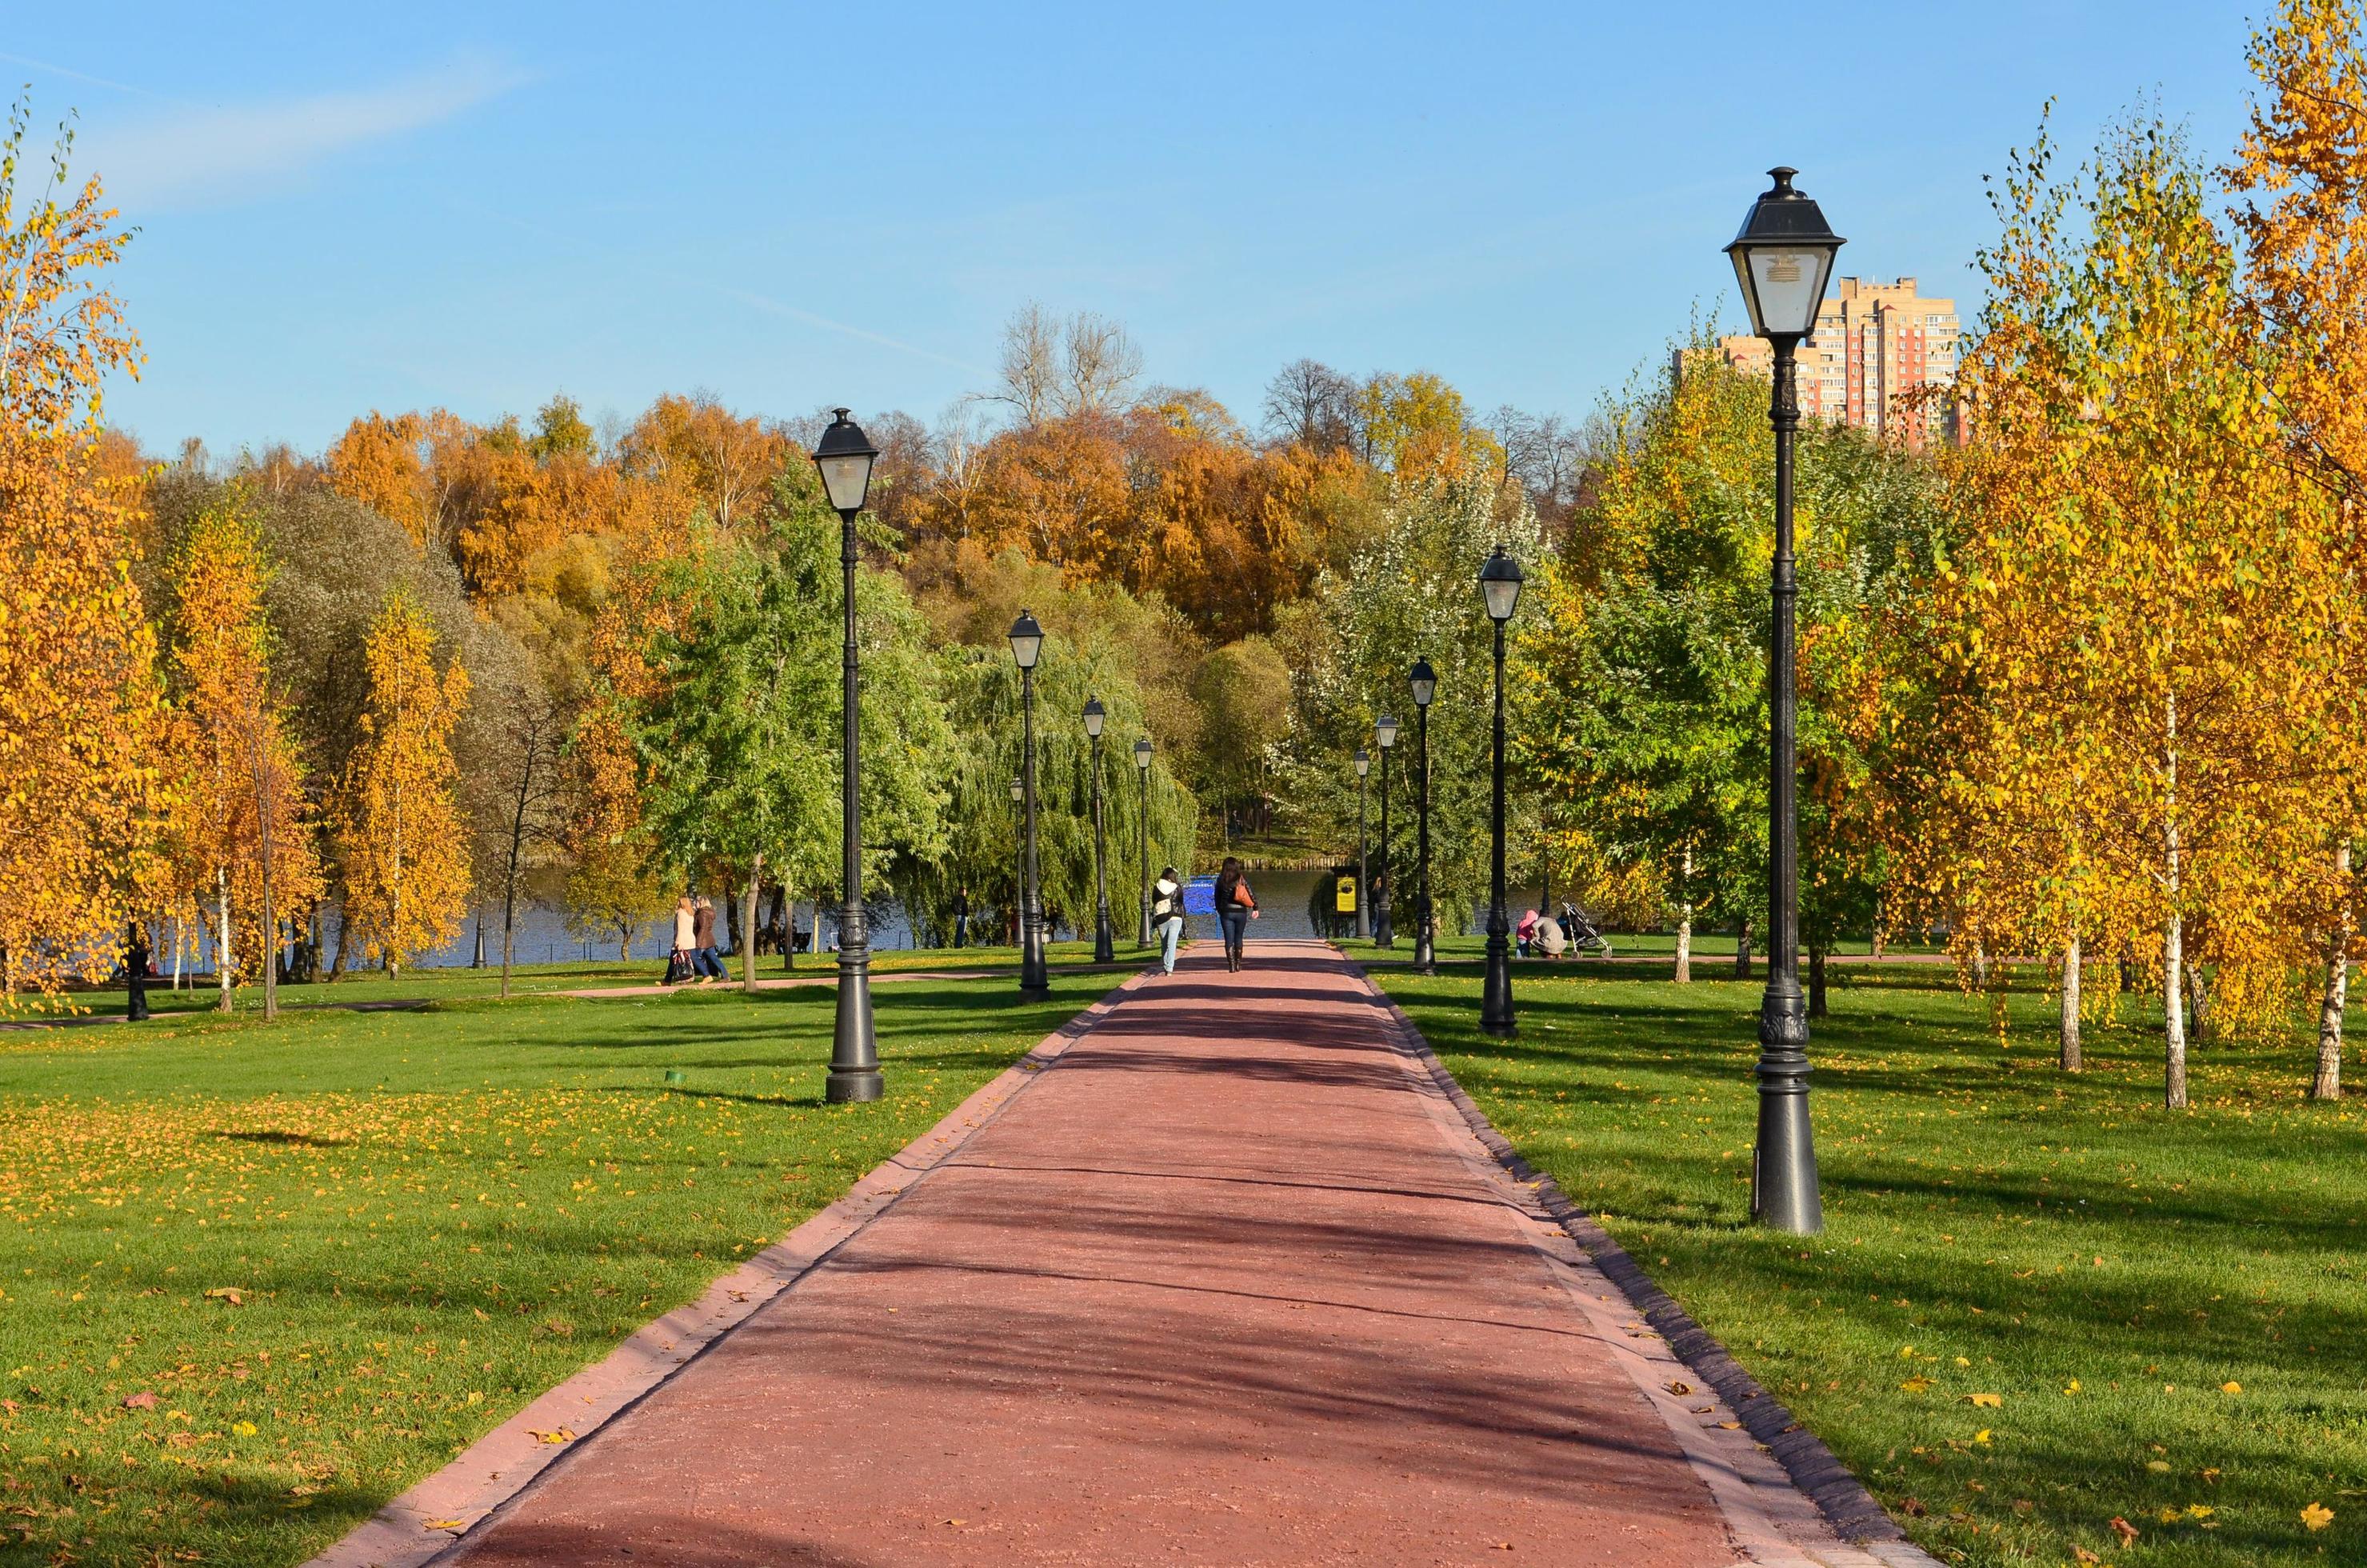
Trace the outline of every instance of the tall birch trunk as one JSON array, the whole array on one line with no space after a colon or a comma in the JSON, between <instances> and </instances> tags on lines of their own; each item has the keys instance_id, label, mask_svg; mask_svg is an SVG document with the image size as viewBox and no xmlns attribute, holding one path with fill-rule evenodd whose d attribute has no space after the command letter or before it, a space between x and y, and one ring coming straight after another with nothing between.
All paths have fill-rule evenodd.
<instances>
[{"instance_id":1,"label":"tall birch trunk","mask_svg":"<svg viewBox=\"0 0 2367 1568\"><path fill-rule=\"evenodd\" d=\"M2174 693L2166 699L2167 730L2166 773L2169 806L2165 813L2164 881L2168 907L2164 929L2163 1001L2165 1008L2166 1074L2165 1103L2169 1109L2185 1108L2188 1105L2183 978L2182 926L2178 903L2180 893L2180 848L2177 812L2177 715Z\"/></svg>"},{"instance_id":2,"label":"tall birch trunk","mask_svg":"<svg viewBox=\"0 0 2367 1568\"><path fill-rule=\"evenodd\" d=\"M2078 1074L2083 1067L2080 1030L2081 965L2081 941L2076 931L2067 940L2064 950L2059 1027L2060 1050L2059 1063L2062 1071Z\"/></svg>"},{"instance_id":3,"label":"tall birch trunk","mask_svg":"<svg viewBox=\"0 0 2367 1568\"><path fill-rule=\"evenodd\" d=\"M1827 1017L1827 952L1821 945L1812 945L1809 949L1809 980L1808 1016L1812 1017Z\"/></svg>"},{"instance_id":4,"label":"tall birch trunk","mask_svg":"<svg viewBox=\"0 0 2367 1568\"><path fill-rule=\"evenodd\" d=\"M2313 1099L2336 1100L2339 1099L2344 1017L2347 1001L2348 948L2351 934L2347 895L2342 913L2329 938L2327 970L2322 1001L2316 1068L2309 1094ZM2348 883L2351 864L2351 847L2346 841L2336 848L2334 864L2338 881Z\"/></svg>"},{"instance_id":5,"label":"tall birch trunk","mask_svg":"<svg viewBox=\"0 0 2367 1568\"><path fill-rule=\"evenodd\" d=\"M219 992L218 1010L227 1013L233 1008L232 971L233 964L226 869L217 868L218 912L216 966Z\"/></svg>"},{"instance_id":6,"label":"tall birch trunk","mask_svg":"<svg viewBox=\"0 0 2367 1568\"><path fill-rule=\"evenodd\" d=\"M1690 898L1690 887L1693 871L1693 853L1688 846L1682 852L1681 866L1686 896L1681 905L1676 937L1674 983L1690 983L1693 912L1693 904Z\"/></svg>"},{"instance_id":7,"label":"tall birch trunk","mask_svg":"<svg viewBox=\"0 0 2367 1568\"><path fill-rule=\"evenodd\" d=\"M738 942L742 963L744 993L753 994L756 987L755 942L754 937L757 905L762 881L763 857L760 852L753 858L750 879L742 893L742 916Z\"/></svg>"}]
</instances>

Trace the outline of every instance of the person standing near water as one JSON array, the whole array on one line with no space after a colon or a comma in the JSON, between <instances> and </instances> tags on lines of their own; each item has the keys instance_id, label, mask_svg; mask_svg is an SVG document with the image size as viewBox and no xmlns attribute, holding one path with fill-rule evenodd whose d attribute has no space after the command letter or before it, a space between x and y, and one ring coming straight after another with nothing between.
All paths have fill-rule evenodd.
<instances>
[{"instance_id":1,"label":"person standing near water","mask_svg":"<svg viewBox=\"0 0 2367 1568\"><path fill-rule=\"evenodd\" d=\"M1242 866L1237 858L1226 857L1215 886L1215 903L1222 930L1229 971L1239 971L1241 968L1247 923L1259 913L1254 896L1244 879Z\"/></svg>"},{"instance_id":2,"label":"person standing near water","mask_svg":"<svg viewBox=\"0 0 2367 1568\"><path fill-rule=\"evenodd\" d=\"M1164 973L1172 975L1176 962L1178 946L1184 926L1183 888L1175 867L1168 866L1163 869L1154 888L1151 913L1154 932L1162 945L1162 968Z\"/></svg>"}]
</instances>

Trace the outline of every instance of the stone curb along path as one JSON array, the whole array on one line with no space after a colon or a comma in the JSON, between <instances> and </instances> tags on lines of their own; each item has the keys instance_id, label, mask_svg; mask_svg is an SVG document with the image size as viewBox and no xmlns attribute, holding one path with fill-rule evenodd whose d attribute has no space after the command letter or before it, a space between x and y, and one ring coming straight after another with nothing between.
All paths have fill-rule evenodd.
<instances>
[{"instance_id":1,"label":"stone curb along path","mask_svg":"<svg viewBox=\"0 0 2367 1568\"><path fill-rule=\"evenodd\" d=\"M1492 1124L1444 1064L1410 1017L1357 965L1348 960L1396 1028L1403 1051L1432 1081L1495 1166L1511 1178L1506 1200L1560 1231L1576 1245L1573 1296L1591 1317L1610 1291L1585 1288L1592 1281L1612 1287L1642 1321L1616 1326L1637 1352L1625 1364L1645 1395L1667 1420L1752 1554L1763 1562L1851 1562L1825 1551L1786 1560L1783 1545L1805 1546L1818 1523L1885 1568L1943 1568L1938 1560L1913 1544L1855 1476L1677 1302L1659 1289L1620 1244L1569 1199L1550 1176L1533 1167ZM1667 1374L1681 1365L1705 1382L1716 1407L1704 1412L1672 1393ZM1753 1540L1738 1516L1763 1509L1784 1541ZM1730 1414L1753 1445L1740 1453L1716 1420ZM1791 1501L1813 1504L1815 1518L1802 1518ZM1711 1434L1710 1452L1690 1438ZM1654 1339L1666 1348L1660 1356L1650 1353Z\"/></svg>"},{"instance_id":2,"label":"stone curb along path","mask_svg":"<svg viewBox=\"0 0 2367 1568\"><path fill-rule=\"evenodd\" d=\"M1033 1080L1149 976L1136 974L1059 1028L919 1137L785 1237L709 1287L701 1298L644 1325L602 1360L548 1391L442 1468L386 1505L371 1518L306 1564L306 1568L421 1568L447 1552L460 1535L493 1516L595 1431L639 1403L886 1211L909 1187L951 1157Z\"/></svg>"}]
</instances>

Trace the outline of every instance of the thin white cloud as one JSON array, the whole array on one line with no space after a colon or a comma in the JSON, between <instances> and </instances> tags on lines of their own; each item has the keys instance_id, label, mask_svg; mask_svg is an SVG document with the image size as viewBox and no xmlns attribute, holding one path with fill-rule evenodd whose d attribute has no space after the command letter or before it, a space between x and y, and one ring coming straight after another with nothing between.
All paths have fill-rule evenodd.
<instances>
[{"instance_id":1,"label":"thin white cloud","mask_svg":"<svg viewBox=\"0 0 2367 1568\"><path fill-rule=\"evenodd\" d=\"M110 203L127 210L227 204L255 199L297 183L345 152L453 119L520 85L529 78L481 57L463 56L434 69L374 87L189 109L95 129L76 144L77 171L101 175Z\"/></svg>"}]
</instances>

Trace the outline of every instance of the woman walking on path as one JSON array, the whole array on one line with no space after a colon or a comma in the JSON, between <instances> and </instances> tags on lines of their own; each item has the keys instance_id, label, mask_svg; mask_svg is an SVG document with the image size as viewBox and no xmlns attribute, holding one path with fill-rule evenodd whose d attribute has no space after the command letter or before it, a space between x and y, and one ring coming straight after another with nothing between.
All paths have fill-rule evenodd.
<instances>
[{"instance_id":1,"label":"woman walking on path","mask_svg":"<svg viewBox=\"0 0 2367 1568\"><path fill-rule=\"evenodd\" d=\"M1237 858L1228 857L1224 861L1215 887L1215 903L1223 934L1229 971L1239 971L1242 966L1246 924L1259 913L1253 894L1243 878L1242 867Z\"/></svg>"},{"instance_id":2,"label":"woman walking on path","mask_svg":"<svg viewBox=\"0 0 2367 1568\"><path fill-rule=\"evenodd\" d=\"M1172 975L1176 962L1178 944L1184 926L1184 916L1182 886L1175 868L1169 866L1162 869L1160 880L1154 886L1151 911L1153 928L1162 945L1162 968L1164 973Z\"/></svg>"},{"instance_id":3,"label":"woman walking on path","mask_svg":"<svg viewBox=\"0 0 2367 1568\"><path fill-rule=\"evenodd\" d=\"M694 918L693 965L702 983L728 978L720 962L714 937L715 912L711 897L702 894L697 900Z\"/></svg>"},{"instance_id":4,"label":"woman walking on path","mask_svg":"<svg viewBox=\"0 0 2367 1568\"><path fill-rule=\"evenodd\" d=\"M674 918L674 930L667 971L664 983L671 985L686 981L692 974L691 956L695 944L695 912L692 899L686 893L677 900Z\"/></svg>"}]
</instances>

